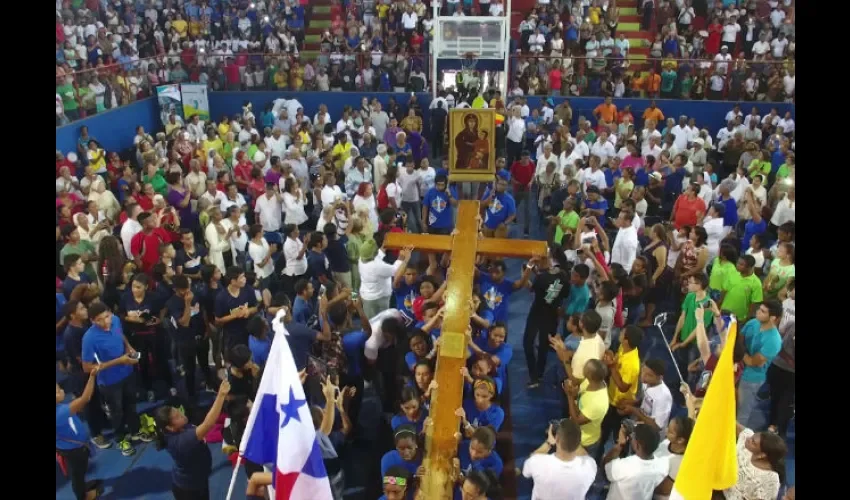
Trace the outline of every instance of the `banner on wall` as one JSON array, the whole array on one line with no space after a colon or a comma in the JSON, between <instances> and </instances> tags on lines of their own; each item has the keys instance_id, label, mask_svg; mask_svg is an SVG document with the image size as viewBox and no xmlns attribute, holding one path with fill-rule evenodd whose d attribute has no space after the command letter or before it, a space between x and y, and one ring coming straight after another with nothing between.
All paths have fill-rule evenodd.
<instances>
[{"instance_id":1,"label":"banner on wall","mask_svg":"<svg viewBox=\"0 0 850 500\"><path fill-rule=\"evenodd\" d=\"M210 120L210 113L208 95L208 89L206 85L202 84L182 84L181 86L183 113L185 119L188 119L195 115L199 115L201 120L206 122Z\"/></svg>"},{"instance_id":2,"label":"banner on wall","mask_svg":"<svg viewBox=\"0 0 850 500\"><path fill-rule=\"evenodd\" d=\"M178 121L182 121L184 111L183 110L180 88L179 84L171 84L156 87L157 99L159 104L161 121L164 127L169 122L169 115L173 112L177 115Z\"/></svg>"}]
</instances>

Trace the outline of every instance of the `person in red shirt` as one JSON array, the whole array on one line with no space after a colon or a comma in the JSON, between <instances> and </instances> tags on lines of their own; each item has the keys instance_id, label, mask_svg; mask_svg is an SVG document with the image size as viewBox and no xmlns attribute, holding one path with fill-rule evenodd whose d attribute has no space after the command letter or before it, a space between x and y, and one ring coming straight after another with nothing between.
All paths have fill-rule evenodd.
<instances>
[{"instance_id":1,"label":"person in red shirt","mask_svg":"<svg viewBox=\"0 0 850 500\"><path fill-rule=\"evenodd\" d=\"M519 160L514 161L510 168L511 183L513 191L512 193L515 203L517 213L519 213L520 204L525 200L525 210L526 216L524 219L525 224L524 233L527 235L530 229L529 225L530 215L530 205L531 201L530 194L531 185L535 175L536 169L535 163L530 160L530 155L529 151L523 150Z\"/></svg>"},{"instance_id":2,"label":"person in red shirt","mask_svg":"<svg viewBox=\"0 0 850 500\"><path fill-rule=\"evenodd\" d=\"M156 194L152 184L148 183L144 185L142 193L139 193L138 196L135 196L136 201L139 205L144 211L149 211L153 210L154 206L154 197Z\"/></svg>"},{"instance_id":3,"label":"person in red shirt","mask_svg":"<svg viewBox=\"0 0 850 500\"><path fill-rule=\"evenodd\" d=\"M56 153L56 180L61 176L61 167L68 167L71 173L74 174L76 173L77 169L76 165L70 161L58 150Z\"/></svg>"},{"instance_id":4,"label":"person in red shirt","mask_svg":"<svg viewBox=\"0 0 850 500\"><path fill-rule=\"evenodd\" d=\"M424 276L419 285L419 291L420 295L415 298L413 302L412 309L415 317L417 321L424 321L424 305L427 303L434 303L439 307L443 307L443 297L447 284L448 280L444 280L442 284L438 287L438 280L433 276Z\"/></svg>"},{"instance_id":5,"label":"person in red shirt","mask_svg":"<svg viewBox=\"0 0 850 500\"><path fill-rule=\"evenodd\" d=\"M142 226L142 231L133 236L130 247L133 260L137 266L145 273L150 274L154 265L159 261L159 251L160 245L171 241L169 234L162 228L155 227L156 221L154 215L149 212L142 212L138 217L138 221Z\"/></svg>"},{"instance_id":6,"label":"person in red shirt","mask_svg":"<svg viewBox=\"0 0 850 500\"><path fill-rule=\"evenodd\" d=\"M243 150L237 153L237 164L234 168L233 177L234 177L234 181L238 186L240 192L247 192L247 189L251 182L253 165Z\"/></svg>"},{"instance_id":7,"label":"person in red shirt","mask_svg":"<svg viewBox=\"0 0 850 500\"><path fill-rule=\"evenodd\" d=\"M228 90L235 91L241 90L241 82L239 68L233 58L228 58L226 64L224 68L224 72L226 77L228 86Z\"/></svg>"},{"instance_id":8,"label":"person in red shirt","mask_svg":"<svg viewBox=\"0 0 850 500\"><path fill-rule=\"evenodd\" d=\"M561 95L562 78L562 74L559 61L557 62L549 72L548 76L549 80L549 87L553 95Z\"/></svg>"},{"instance_id":9,"label":"person in red shirt","mask_svg":"<svg viewBox=\"0 0 850 500\"><path fill-rule=\"evenodd\" d=\"M671 217L674 226L677 230L684 226L696 226L699 218L706 213L706 207L705 203L698 195L700 188L697 183L691 183L682 195L679 196L674 205Z\"/></svg>"}]
</instances>

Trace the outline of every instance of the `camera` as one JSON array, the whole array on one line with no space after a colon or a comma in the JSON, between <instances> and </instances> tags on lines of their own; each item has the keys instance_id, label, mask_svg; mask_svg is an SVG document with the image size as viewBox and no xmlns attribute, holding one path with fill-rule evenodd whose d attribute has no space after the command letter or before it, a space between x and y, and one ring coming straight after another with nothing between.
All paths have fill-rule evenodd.
<instances>
[{"instance_id":1,"label":"camera","mask_svg":"<svg viewBox=\"0 0 850 500\"><path fill-rule=\"evenodd\" d=\"M635 427L635 422L632 420L626 419L622 421L621 425L624 431L627 438L631 438L633 436Z\"/></svg>"}]
</instances>

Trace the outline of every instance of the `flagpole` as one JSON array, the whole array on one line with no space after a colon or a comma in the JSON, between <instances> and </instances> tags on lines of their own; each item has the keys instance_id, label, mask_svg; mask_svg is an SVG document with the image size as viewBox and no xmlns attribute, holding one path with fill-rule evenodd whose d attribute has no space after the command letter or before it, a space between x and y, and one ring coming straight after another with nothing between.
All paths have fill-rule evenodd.
<instances>
[{"instance_id":1,"label":"flagpole","mask_svg":"<svg viewBox=\"0 0 850 500\"><path fill-rule=\"evenodd\" d=\"M230 500L234 489L236 479L242 459L241 453L239 453L237 459L236 463L234 467L230 483L228 489L226 500Z\"/></svg>"}]
</instances>

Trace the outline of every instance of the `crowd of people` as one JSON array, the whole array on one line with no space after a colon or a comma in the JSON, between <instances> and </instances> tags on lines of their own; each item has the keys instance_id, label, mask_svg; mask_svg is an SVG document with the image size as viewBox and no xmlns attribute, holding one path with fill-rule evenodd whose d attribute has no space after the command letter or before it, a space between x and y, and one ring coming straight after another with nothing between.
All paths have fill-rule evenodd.
<instances>
[{"instance_id":1,"label":"crowd of people","mask_svg":"<svg viewBox=\"0 0 850 500\"><path fill-rule=\"evenodd\" d=\"M435 357L439 349L448 256L382 248L387 232L452 234L458 199L481 200L481 237L541 235L551 250L524 265L518 280L506 278L507 264L498 258L478 261L472 302L464 397L453 478L463 498L499 498L503 466L495 436L505 421L502 394L514 352L510 339L521 335L529 376L528 391L548 383L547 358L555 353L564 400L563 418L540 430L547 439L522 466L522 474L534 482L534 498L583 498L599 476L612 499L668 496L723 343L731 313L741 329L734 350L738 384L739 482L724 493L726 499L775 499L785 481L785 437L794 414L795 150L793 116L730 108L726 129L701 130L693 117L666 118L653 101L643 114L640 128L630 110L607 98L574 132L553 117L572 114L569 104L530 110L521 97L508 101L496 144L497 172L492 183L451 185L442 143L429 141L421 125L430 112L430 137L441 138L446 121L445 94L424 109L413 96L408 103L368 101L332 117L327 109L272 112L272 106L246 104L241 115L206 124L193 116L186 125L171 121L161 133L136 128L133 152L104 151L86 128L81 126L78 151L56 151L56 363L66 376L57 389L57 453L69 473L76 498L96 498L103 483L85 481L91 446L134 454L136 443L156 440L174 459L174 498L209 498L210 443L222 442L225 453L236 453L271 344L270 320L283 309L294 358L303 378L336 497L353 478L344 478L347 444L369 430L379 435L366 493L397 500L418 490L430 402L439 388L434 382ZM671 381L665 360L645 356L642 341L657 312L671 311L676 321L670 348L680 372ZM533 294L523 333L508 327L511 296ZM386 418L368 422L359 418L365 392L375 392ZM249 461L249 492L260 495L271 477ZM202 391L218 391L217 399L205 418L197 403ZM136 403L145 400L166 402L151 415L138 415ZM756 406L765 397L771 401L767 425L762 429Z\"/></svg>"},{"instance_id":2,"label":"crowd of people","mask_svg":"<svg viewBox=\"0 0 850 500\"><path fill-rule=\"evenodd\" d=\"M201 83L213 90L377 91L421 91L429 88L430 44L433 34L433 10L424 2L330 2L331 25L320 34L319 53L303 56L313 6L305 1L152 0L121 3L96 0L56 0L56 126L154 95L156 86L171 83ZM654 0L638 1L644 20L644 30L658 34L651 45L647 71L628 67L641 61L629 57L632 42L617 30L620 15L615 0L587 0L579 2L542 2L520 23L508 83L511 95L555 95L793 101L795 85L795 28L790 0L753 0L746 4L680 0L655 4ZM502 0L483 2L443 2L441 15L505 15ZM475 72L466 78L480 85L485 80Z\"/></svg>"},{"instance_id":3,"label":"crowd of people","mask_svg":"<svg viewBox=\"0 0 850 500\"><path fill-rule=\"evenodd\" d=\"M762 0L717 2L684 0L669 1L641 0L637 2L643 32L654 33L654 39L635 47L622 31L618 32L621 13L615 0L594 0L580 2L540 5L529 13L519 27L521 38L513 63L511 93L515 95L553 95L680 98L684 99L793 101L795 94L795 29L792 0ZM649 47L648 68L642 68L642 59L628 56L633 49Z\"/></svg>"}]
</instances>

